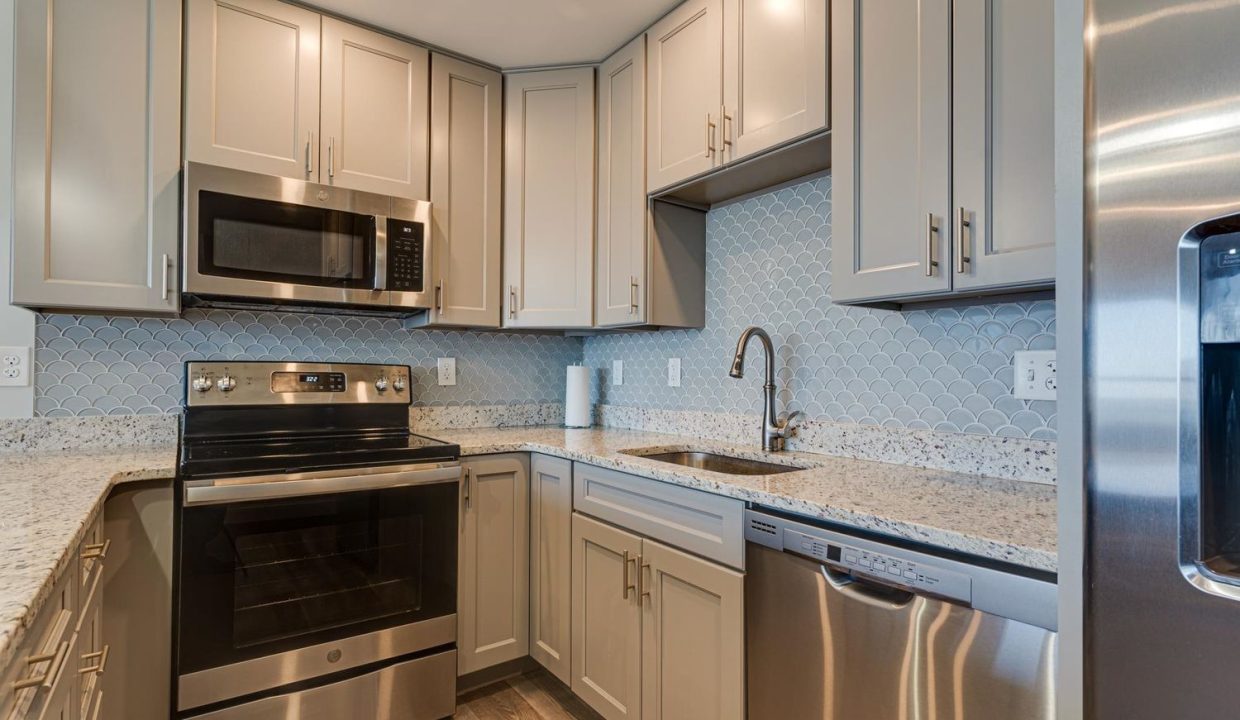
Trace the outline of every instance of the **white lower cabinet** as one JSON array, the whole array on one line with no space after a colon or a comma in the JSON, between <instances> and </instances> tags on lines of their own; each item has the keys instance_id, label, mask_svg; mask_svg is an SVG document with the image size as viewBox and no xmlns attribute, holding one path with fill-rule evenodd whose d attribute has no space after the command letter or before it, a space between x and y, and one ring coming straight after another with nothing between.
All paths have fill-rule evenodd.
<instances>
[{"instance_id":1,"label":"white lower cabinet","mask_svg":"<svg viewBox=\"0 0 1240 720\"><path fill-rule=\"evenodd\" d=\"M744 716L744 683L743 574L576 513L573 517L573 691L608 720L619 718L737 720Z\"/></svg>"},{"instance_id":2,"label":"white lower cabinet","mask_svg":"<svg viewBox=\"0 0 1240 720\"><path fill-rule=\"evenodd\" d=\"M530 487L530 656L567 685L571 681L570 650L571 643L572 463L568 460L534 453L531 457Z\"/></svg>"},{"instance_id":3,"label":"white lower cabinet","mask_svg":"<svg viewBox=\"0 0 1240 720\"><path fill-rule=\"evenodd\" d=\"M461 523L459 533L458 604L458 672L462 675L526 656L529 651L529 458L524 453L481 457L463 462Z\"/></svg>"}]
</instances>

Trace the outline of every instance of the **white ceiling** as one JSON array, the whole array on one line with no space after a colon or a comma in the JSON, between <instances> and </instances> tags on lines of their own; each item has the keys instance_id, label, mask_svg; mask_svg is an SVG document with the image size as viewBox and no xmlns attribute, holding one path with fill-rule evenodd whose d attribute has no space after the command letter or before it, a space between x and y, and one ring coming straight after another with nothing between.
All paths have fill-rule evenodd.
<instances>
[{"instance_id":1,"label":"white ceiling","mask_svg":"<svg viewBox=\"0 0 1240 720\"><path fill-rule=\"evenodd\" d=\"M352 18L505 68L598 61L678 4L682 0L308 0L312 4L346 17Z\"/></svg>"}]
</instances>

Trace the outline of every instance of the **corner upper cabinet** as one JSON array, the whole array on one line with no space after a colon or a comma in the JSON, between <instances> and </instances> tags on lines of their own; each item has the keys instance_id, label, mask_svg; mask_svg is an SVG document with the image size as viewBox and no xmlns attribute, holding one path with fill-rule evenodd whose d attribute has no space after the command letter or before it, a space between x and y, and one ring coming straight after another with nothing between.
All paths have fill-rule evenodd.
<instances>
[{"instance_id":1,"label":"corner upper cabinet","mask_svg":"<svg viewBox=\"0 0 1240 720\"><path fill-rule=\"evenodd\" d=\"M723 99L723 0L687 0L650 28L646 33L649 63L647 184L652 191L667 187L716 167L721 161L719 150L719 129Z\"/></svg>"},{"instance_id":2,"label":"corner upper cabinet","mask_svg":"<svg viewBox=\"0 0 1240 720\"><path fill-rule=\"evenodd\" d=\"M1054 286L1053 169L1053 4L1000 0L928 0L918 3L892 3L881 0L836 0L833 5L833 235L832 300L846 303L909 302L1047 288Z\"/></svg>"},{"instance_id":3,"label":"corner upper cabinet","mask_svg":"<svg viewBox=\"0 0 1240 720\"><path fill-rule=\"evenodd\" d=\"M593 321L593 275L595 154L594 149L594 68L577 68L511 74L506 77L504 199L504 328L589 328Z\"/></svg>"},{"instance_id":4,"label":"corner upper cabinet","mask_svg":"<svg viewBox=\"0 0 1240 720\"><path fill-rule=\"evenodd\" d=\"M303 8L274 0L188 0L187 7L185 67L186 87L185 155L188 160L278 176L315 181L319 180L320 46L321 15Z\"/></svg>"},{"instance_id":5,"label":"corner upper cabinet","mask_svg":"<svg viewBox=\"0 0 1240 720\"><path fill-rule=\"evenodd\" d=\"M828 122L828 0L724 0L723 82L724 96L721 114L721 150L724 163L755 154L826 127Z\"/></svg>"},{"instance_id":6,"label":"corner upper cabinet","mask_svg":"<svg viewBox=\"0 0 1240 720\"><path fill-rule=\"evenodd\" d=\"M436 53L431 57L431 129L430 190L435 264L435 305L425 318L427 324L444 326L499 328L501 312L501 257L502 76L497 72Z\"/></svg>"},{"instance_id":7,"label":"corner upper cabinet","mask_svg":"<svg viewBox=\"0 0 1240 720\"><path fill-rule=\"evenodd\" d=\"M175 284L179 224L181 0L119 0L102 4L91 0L22 0L14 8L14 55L12 303L33 308L168 314L178 311L180 297Z\"/></svg>"},{"instance_id":8,"label":"corner upper cabinet","mask_svg":"<svg viewBox=\"0 0 1240 720\"><path fill-rule=\"evenodd\" d=\"M426 49L385 35L325 16L322 22L320 131L319 152L324 164L319 182L380 194L421 199L428 198L428 139L429 55Z\"/></svg>"},{"instance_id":9,"label":"corner upper cabinet","mask_svg":"<svg viewBox=\"0 0 1240 720\"><path fill-rule=\"evenodd\" d=\"M884 0L834 0L832 21L833 87L832 152L833 162L832 299L837 302L947 293L951 289L950 244L951 78L950 74L951 0L925 0L915 3Z\"/></svg>"}]
</instances>

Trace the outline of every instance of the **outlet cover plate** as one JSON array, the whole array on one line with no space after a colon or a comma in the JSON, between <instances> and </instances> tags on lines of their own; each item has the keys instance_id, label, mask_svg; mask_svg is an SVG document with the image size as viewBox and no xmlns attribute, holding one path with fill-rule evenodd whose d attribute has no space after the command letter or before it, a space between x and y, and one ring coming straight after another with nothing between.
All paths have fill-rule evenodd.
<instances>
[{"instance_id":1,"label":"outlet cover plate","mask_svg":"<svg viewBox=\"0 0 1240 720\"><path fill-rule=\"evenodd\" d=\"M668 363L668 387L681 387L681 358L669 358Z\"/></svg>"},{"instance_id":2,"label":"outlet cover plate","mask_svg":"<svg viewBox=\"0 0 1240 720\"><path fill-rule=\"evenodd\" d=\"M611 384L614 386L619 386L623 385L623 360L613 360L612 367Z\"/></svg>"},{"instance_id":3,"label":"outlet cover plate","mask_svg":"<svg viewBox=\"0 0 1240 720\"><path fill-rule=\"evenodd\" d=\"M1017 351L1014 355L1014 396L1021 399L1036 400L1057 400L1056 350L1045 350L1043 351Z\"/></svg>"},{"instance_id":4,"label":"outlet cover plate","mask_svg":"<svg viewBox=\"0 0 1240 720\"><path fill-rule=\"evenodd\" d=\"M456 365L455 358L438 358L437 365L438 386L454 386L457 384L456 379Z\"/></svg>"},{"instance_id":5,"label":"outlet cover plate","mask_svg":"<svg viewBox=\"0 0 1240 720\"><path fill-rule=\"evenodd\" d=\"M7 346L0 348L0 386L7 387L25 387L31 385L31 348L27 346Z\"/></svg>"}]
</instances>

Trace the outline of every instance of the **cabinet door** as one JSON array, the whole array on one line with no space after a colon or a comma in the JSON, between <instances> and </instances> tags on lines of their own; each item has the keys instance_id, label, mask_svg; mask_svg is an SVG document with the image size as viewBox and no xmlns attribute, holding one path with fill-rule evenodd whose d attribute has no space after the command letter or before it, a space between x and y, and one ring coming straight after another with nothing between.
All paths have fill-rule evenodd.
<instances>
[{"instance_id":1,"label":"cabinet door","mask_svg":"<svg viewBox=\"0 0 1240 720\"><path fill-rule=\"evenodd\" d=\"M175 284L179 220L181 4L179 0L121 0L101 4L92 0L31 0L15 4L12 295L14 304L35 307L171 314L179 309L179 296Z\"/></svg>"},{"instance_id":2,"label":"cabinet door","mask_svg":"<svg viewBox=\"0 0 1240 720\"><path fill-rule=\"evenodd\" d=\"M725 0L724 31L724 104L721 127L723 163L745 157L827 126L827 81L828 0Z\"/></svg>"},{"instance_id":3,"label":"cabinet door","mask_svg":"<svg viewBox=\"0 0 1240 720\"><path fill-rule=\"evenodd\" d=\"M1055 277L1053 69L1053 3L1012 0L957 0L954 4L953 160L955 244L954 287L959 290L1051 283Z\"/></svg>"},{"instance_id":4,"label":"cabinet door","mask_svg":"<svg viewBox=\"0 0 1240 720\"><path fill-rule=\"evenodd\" d=\"M641 653L642 631L636 579L642 545L640 537L575 513L572 520L573 544L572 691L608 720L641 718Z\"/></svg>"},{"instance_id":5,"label":"cabinet door","mask_svg":"<svg viewBox=\"0 0 1240 720\"><path fill-rule=\"evenodd\" d=\"M832 299L838 302L895 298L944 293L950 289L950 99L950 0L891 2L887 0L838 0L832 4L832 142L833 166Z\"/></svg>"},{"instance_id":6,"label":"cabinet door","mask_svg":"<svg viewBox=\"0 0 1240 720\"><path fill-rule=\"evenodd\" d=\"M320 176L316 154L320 104L320 15L303 8L274 0L188 0L187 7L185 68L186 86L185 159L271 175L319 181Z\"/></svg>"},{"instance_id":7,"label":"cabinet door","mask_svg":"<svg viewBox=\"0 0 1240 720\"><path fill-rule=\"evenodd\" d=\"M320 140L320 157L325 157L321 182L363 191L417 199L428 199L428 109L429 57L426 49L326 16L322 20Z\"/></svg>"},{"instance_id":8,"label":"cabinet door","mask_svg":"<svg viewBox=\"0 0 1240 720\"><path fill-rule=\"evenodd\" d=\"M570 646L571 621L572 491L572 463L565 459L536 454L531 457L530 577L531 585L530 655L565 684L571 683Z\"/></svg>"},{"instance_id":9,"label":"cabinet door","mask_svg":"<svg viewBox=\"0 0 1240 720\"><path fill-rule=\"evenodd\" d=\"M651 190L661 189L711 169L719 162L719 128L722 97L722 0L688 0L651 27L646 33L649 65L647 104L649 135L648 141L647 184Z\"/></svg>"},{"instance_id":10,"label":"cabinet door","mask_svg":"<svg viewBox=\"0 0 1240 720\"><path fill-rule=\"evenodd\" d=\"M592 67L513 74L506 77L504 200L504 280L507 306L503 322L506 327L573 328L591 327L593 318L594 138L594 80Z\"/></svg>"},{"instance_id":11,"label":"cabinet door","mask_svg":"<svg viewBox=\"0 0 1240 720\"><path fill-rule=\"evenodd\" d=\"M643 717L648 720L741 720L744 716L744 653L743 574L645 539L642 550L642 699Z\"/></svg>"},{"instance_id":12,"label":"cabinet door","mask_svg":"<svg viewBox=\"0 0 1240 720\"><path fill-rule=\"evenodd\" d=\"M501 188L502 76L498 73L436 53L431 60L431 171L432 233L435 259L436 303L429 320L442 325L485 327L499 327L501 307Z\"/></svg>"},{"instance_id":13,"label":"cabinet door","mask_svg":"<svg viewBox=\"0 0 1240 720\"><path fill-rule=\"evenodd\" d=\"M529 612L528 456L508 455L477 459L463 463L464 475L462 482L463 517L459 547L458 628L458 671L462 675L527 655Z\"/></svg>"},{"instance_id":14,"label":"cabinet door","mask_svg":"<svg viewBox=\"0 0 1240 720\"><path fill-rule=\"evenodd\" d=\"M598 76L598 187L596 287L596 325L617 326L644 323L646 315L646 256L647 242L645 164L645 36L640 36L600 65Z\"/></svg>"}]
</instances>

